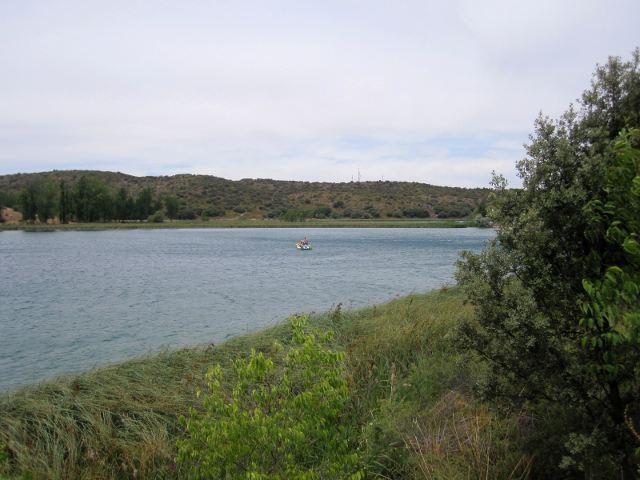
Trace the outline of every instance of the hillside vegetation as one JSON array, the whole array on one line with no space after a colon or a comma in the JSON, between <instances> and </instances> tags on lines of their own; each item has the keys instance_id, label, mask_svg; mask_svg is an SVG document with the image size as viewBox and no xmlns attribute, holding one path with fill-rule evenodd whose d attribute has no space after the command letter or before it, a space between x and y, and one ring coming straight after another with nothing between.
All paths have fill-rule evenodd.
<instances>
[{"instance_id":1,"label":"hillside vegetation","mask_svg":"<svg viewBox=\"0 0 640 480\"><path fill-rule=\"evenodd\" d=\"M22 212L26 219L60 216L61 221L94 221L144 219L159 211L170 218L187 219L216 217L279 218L292 221L308 218L461 218L483 209L488 189L471 189L404 182L366 182L330 183L243 179L238 181L203 175L181 175L154 177L137 177L121 173L90 171L54 171L0 176L0 206L12 207Z\"/></svg>"}]
</instances>

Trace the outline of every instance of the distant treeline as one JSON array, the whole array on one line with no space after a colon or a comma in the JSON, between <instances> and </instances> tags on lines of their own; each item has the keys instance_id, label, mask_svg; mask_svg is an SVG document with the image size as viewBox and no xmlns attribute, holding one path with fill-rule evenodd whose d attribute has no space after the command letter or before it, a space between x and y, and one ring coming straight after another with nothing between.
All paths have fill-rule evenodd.
<instances>
[{"instance_id":1,"label":"distant treeline","mask_svg":"<svg viewBox=\"0 0 640 480\"><path fill-rule=\"evenodd\" d=\"M204 175L177 175L170 177L135 177L119 173L82 171L54 171L49 172L0 176L0 206L8 206L20 211L26 221L44 221L55 218L63 223L71 221L86 222L180 219L188 220L218 217L277 218L289 221L301 221L307 218L344 218L359 219L382 218L460 218L484 214L488 189L470 189L451 187L441 187L411 182L361 182L339 183L297 182L249 179L234 181Z\"/></svg>"},{"instance_id":2,"label":"distant treeline","mask_svg":"<svg viewBox=\"0 0 640 480\"><path fill-rule=\"evenodd\" d=\"M73 186L64 181L56 182L50 179L37 178L22 189L19 195L4 194L0 196L0 203L16 207L23 215L24 220L33 221L45 221L49 219L58 218L63 224L70 221L89 222L140 220L154 219L153 214L158 214L161 219L165 214L170 218L175 218L177 214L177 199L173 196L158 198L150 188L145 188L133 197L124 186L113 193L103 181L95 177L89 175L81 177Z\"/></svg>"}]
</instances>

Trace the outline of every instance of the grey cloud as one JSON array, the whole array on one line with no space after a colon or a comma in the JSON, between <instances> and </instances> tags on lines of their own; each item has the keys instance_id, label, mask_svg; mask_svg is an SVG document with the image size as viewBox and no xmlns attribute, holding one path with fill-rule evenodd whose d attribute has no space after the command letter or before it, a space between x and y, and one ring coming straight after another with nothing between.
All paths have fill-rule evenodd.
<instances>
[{"instance_id":1,"label":"grey cloud","mask_svg":"<svg viewBox=\"0 0 640 480\"><path fill-rule=\"evenodd\" d=\"M0 174L87 162L88 167L140 173L175 172L182 168L234 178L263 176L315 180L349 176L362 164L376 177L459 185L476 181L485 186L484 168L513 171L513 163L525 154L512 137L525 137L539 109L556 116L588 86L590 71L609 54L628 55L637 40L635 20L640 14L640 4L634 1L592 2L505 2L380 2L90 2L81 1L40 2L28 1L0 5L0 60L7 74L0 77L0 125L7 126L0 135ZM491 135L493 150L452 156L444 144L428 146L431 139L447 137L471 139ZM343 140L359 136L368 140L356 149Z\"/></svg>"}]
</instances>

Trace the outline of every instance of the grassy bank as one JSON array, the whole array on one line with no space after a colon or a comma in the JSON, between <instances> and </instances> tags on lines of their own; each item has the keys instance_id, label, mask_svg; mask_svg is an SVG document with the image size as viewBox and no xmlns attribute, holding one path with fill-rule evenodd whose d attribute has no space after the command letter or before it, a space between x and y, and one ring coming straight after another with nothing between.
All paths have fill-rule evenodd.
<instances>
[{"instance_id":1,"label":"grassy bank","mask_svg":"<svg viewBox=\"0 0 640 480\"><path fill-rule=\"evenodd\" d=\"M456 352L452 334L458 323L473 313L455 288L424 294L414 295L369 308L353 311L336 310L311 318L311 325L335 329L335 348L346 351L347 374L352 394L353 411L360 427L357 442L368 478L523 478L530 461L516 452L519 439L516 418L501 418L473 398L472 387L482 372L482 364L478 360ZM199 402L194 393L203 381L203 373L210 364L218 362L228 369L231 359L247 355L251 347L272 355L274 339L286 343L291 332L284 323L264 331L235 338L221 345L194 348L161 354L26 388L0 397L0 475L9 478L101 478L181 478L180 466L174 463L176 452L175 442L184 432L177 418Z\"/></svg>"},{"instance_id":2,"label":"grassy bank","mask_svg":"<svg viewBox=\"0 0 640 480\"><path fill-rule=\"evenodd\" d=\"M179 228L461 228L475 226L473 220L441 219L388 219L310 219L300 222L289 222L281 220L253 219L211 219L207 221L195 220L181 220L167 221L160 223L138 222L86 223L60 224L53 225L45 224L0 224L0 231L9 230L43 231L58 230L90 230L150 228L154 229Z\"/></svg>"}]
</instances>

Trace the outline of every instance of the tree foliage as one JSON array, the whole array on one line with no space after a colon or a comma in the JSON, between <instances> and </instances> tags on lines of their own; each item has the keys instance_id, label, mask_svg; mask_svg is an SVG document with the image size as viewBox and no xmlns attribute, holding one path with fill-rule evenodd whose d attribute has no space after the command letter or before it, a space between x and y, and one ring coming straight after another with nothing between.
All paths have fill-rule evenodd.
<instances>
[{"instance_id":1,"label":"tree foliage","mask_svg":"<svg viewBox=\"0 0 640 480\"><path fill-rule=\"evenodd\" d=\"M611 160L606 169L604 199L594 198L585 206L584 211L589 225L585 233L591 243L602 247L592 250L590 260L602 269L592 278L584 278L583 283L587 296L578 300L584 315L580 325L586 331L581 340L583 347L590 349L595 357L592 366L599 378L606 382L619 409L624 409L629 428L636 433L629 410L636 414L637 406L628 401L640 387L640 296L640 148L640 129L622 131L610 154Z\"/></svg>"},{"instance_id":2,"label":"tree foliage","mask_svg":"<svg viewBox=\"0 0 640 480\"><path fill-rule=\"evenodd\" d=\"M163 216L162 203L151 188L144 188L133 198L125 187L121 187L114 192L105 181L94 175L83 175L72 182L61 180L56 183L51 177L37 177L25 185L16 201L13 194L0 192L0 203L10 206L18 202L25 219L32 221L37 219L43 222L57 217L62 224L70 221L87 222L141 220L146 220L154 214L154 220ZM178 203L175 196L167 196L164 202L168 218L174 218L178 211Z\"/></svg>"},{"instance_id":3,"label":"tree foliage","mask_svg":"<svg viewBox=\"0 0 640 480\"><path fill-rule=\"evenodd\" d=\"M527 411L537 421L531 449L537 455L539 476L605 478L633 478L638 469L632 446L635 440L624 418L637 412L640 399L638 363L640 348L632 326L637 323L638 263L634 256L638 231L636 134L621 133L623 128L639 127L640 97L639 53L637 49L627 63L616 57L596 69L590 88L584 93L577 108L572 107L555 121L541 115L536 121L526 157L517 165L524 189L508 190L503 178L496 176L488 213L498 230L497 239L478 255L467 253L459 265L458 279L477 308L475 321L466 323L459 334L462 344L475 350L488 360L489 370L481 391L488 397L502 400L504 406Z\"/></svg>"},{"instance_id":4,"label":"tree foliage","mask_svg":"<svg viewBox=\"0 0 640 480\"><path fill-rule=\"evenodd\" d=\"M112 218L113 214L112 208L113 202L108 189L104 183L95 177L91 176L82 176L76 185L74 194L75 208L75 215L77 220L83 222L90 222L103 221Z\"/></svg>"},{"instance_id":5,"label":"tree foliage","mask_svg":"<svg viewBox=\"0 0 640 480\"><path fill-rule=\"evenodd\" d=\"M61 223L68 223L73 209L72 196L70 191L65 182L62 180L59 185L59 218Z\"/></svg>"},{"instance_id":6,"label":"tree foliage","mask_svg":"<svg viewBox=\"0 0 640 480\"><path fill-rule=\"evenodd\" d=\"M0 208L4 207L8 207L15 208L19 205L19 200L18 195L12 193L7 191L0 190Z\"/></svg>"},{"instance_id":7,"label":"tree foliage","mask_svg":"<svg viewBox=\"0 0 640 480\"><path fill-rule=\"evenodd\" d=\"M292 317L291 322L294 345L287 351L281 370L273 360L252 349L250 358L233 361L233 373L228 392L221 365L216 365L209 370L206 376L209 392L204 394L205 412L192 410L190 418L184 420L189 437L178 442L179 460L193 478L302 479L341 478L361 479L365 477L358 467L358 455L349 445L349 421L347 408L349 393L343 363L343 354L332 350L328 345L333 333L305 332L306 317Z\"/></svg>"},{"instance_id":8,"label":"tree foliage","mask_svg":"<svg viewBox=\"0 0 640 480\"><path fill-rule=\"evenodd\" d=\"M291 222L300 222L311 216L311 212L307 210L299 209L290 209L282 214L281 218L286 221Z\"/></svg>"},{"instance_id":9,"label":"tree foliage","mask_svg":"<svg viewBox=\"0 0 640 480\"><path fill-rule=\"evenodd\" d=\"M164 203L166 212L169 219L173 219L177 216L179 208L178 200L174 195L170 195L164 198Z\"/></svg>"},{"instance_id":10,"label":"tree foliage","mask_svg":"<svg viewBox=\"0 0 640 480\"><path fill-rule=\"evenodd\" d=\"M57 196L56 186L52 181L44 179L38 179L25 187L21 193L19 201L24 218L32 221L38 219L41 221L45 221L57 214Z\"/></svg>"}]
</instances>

